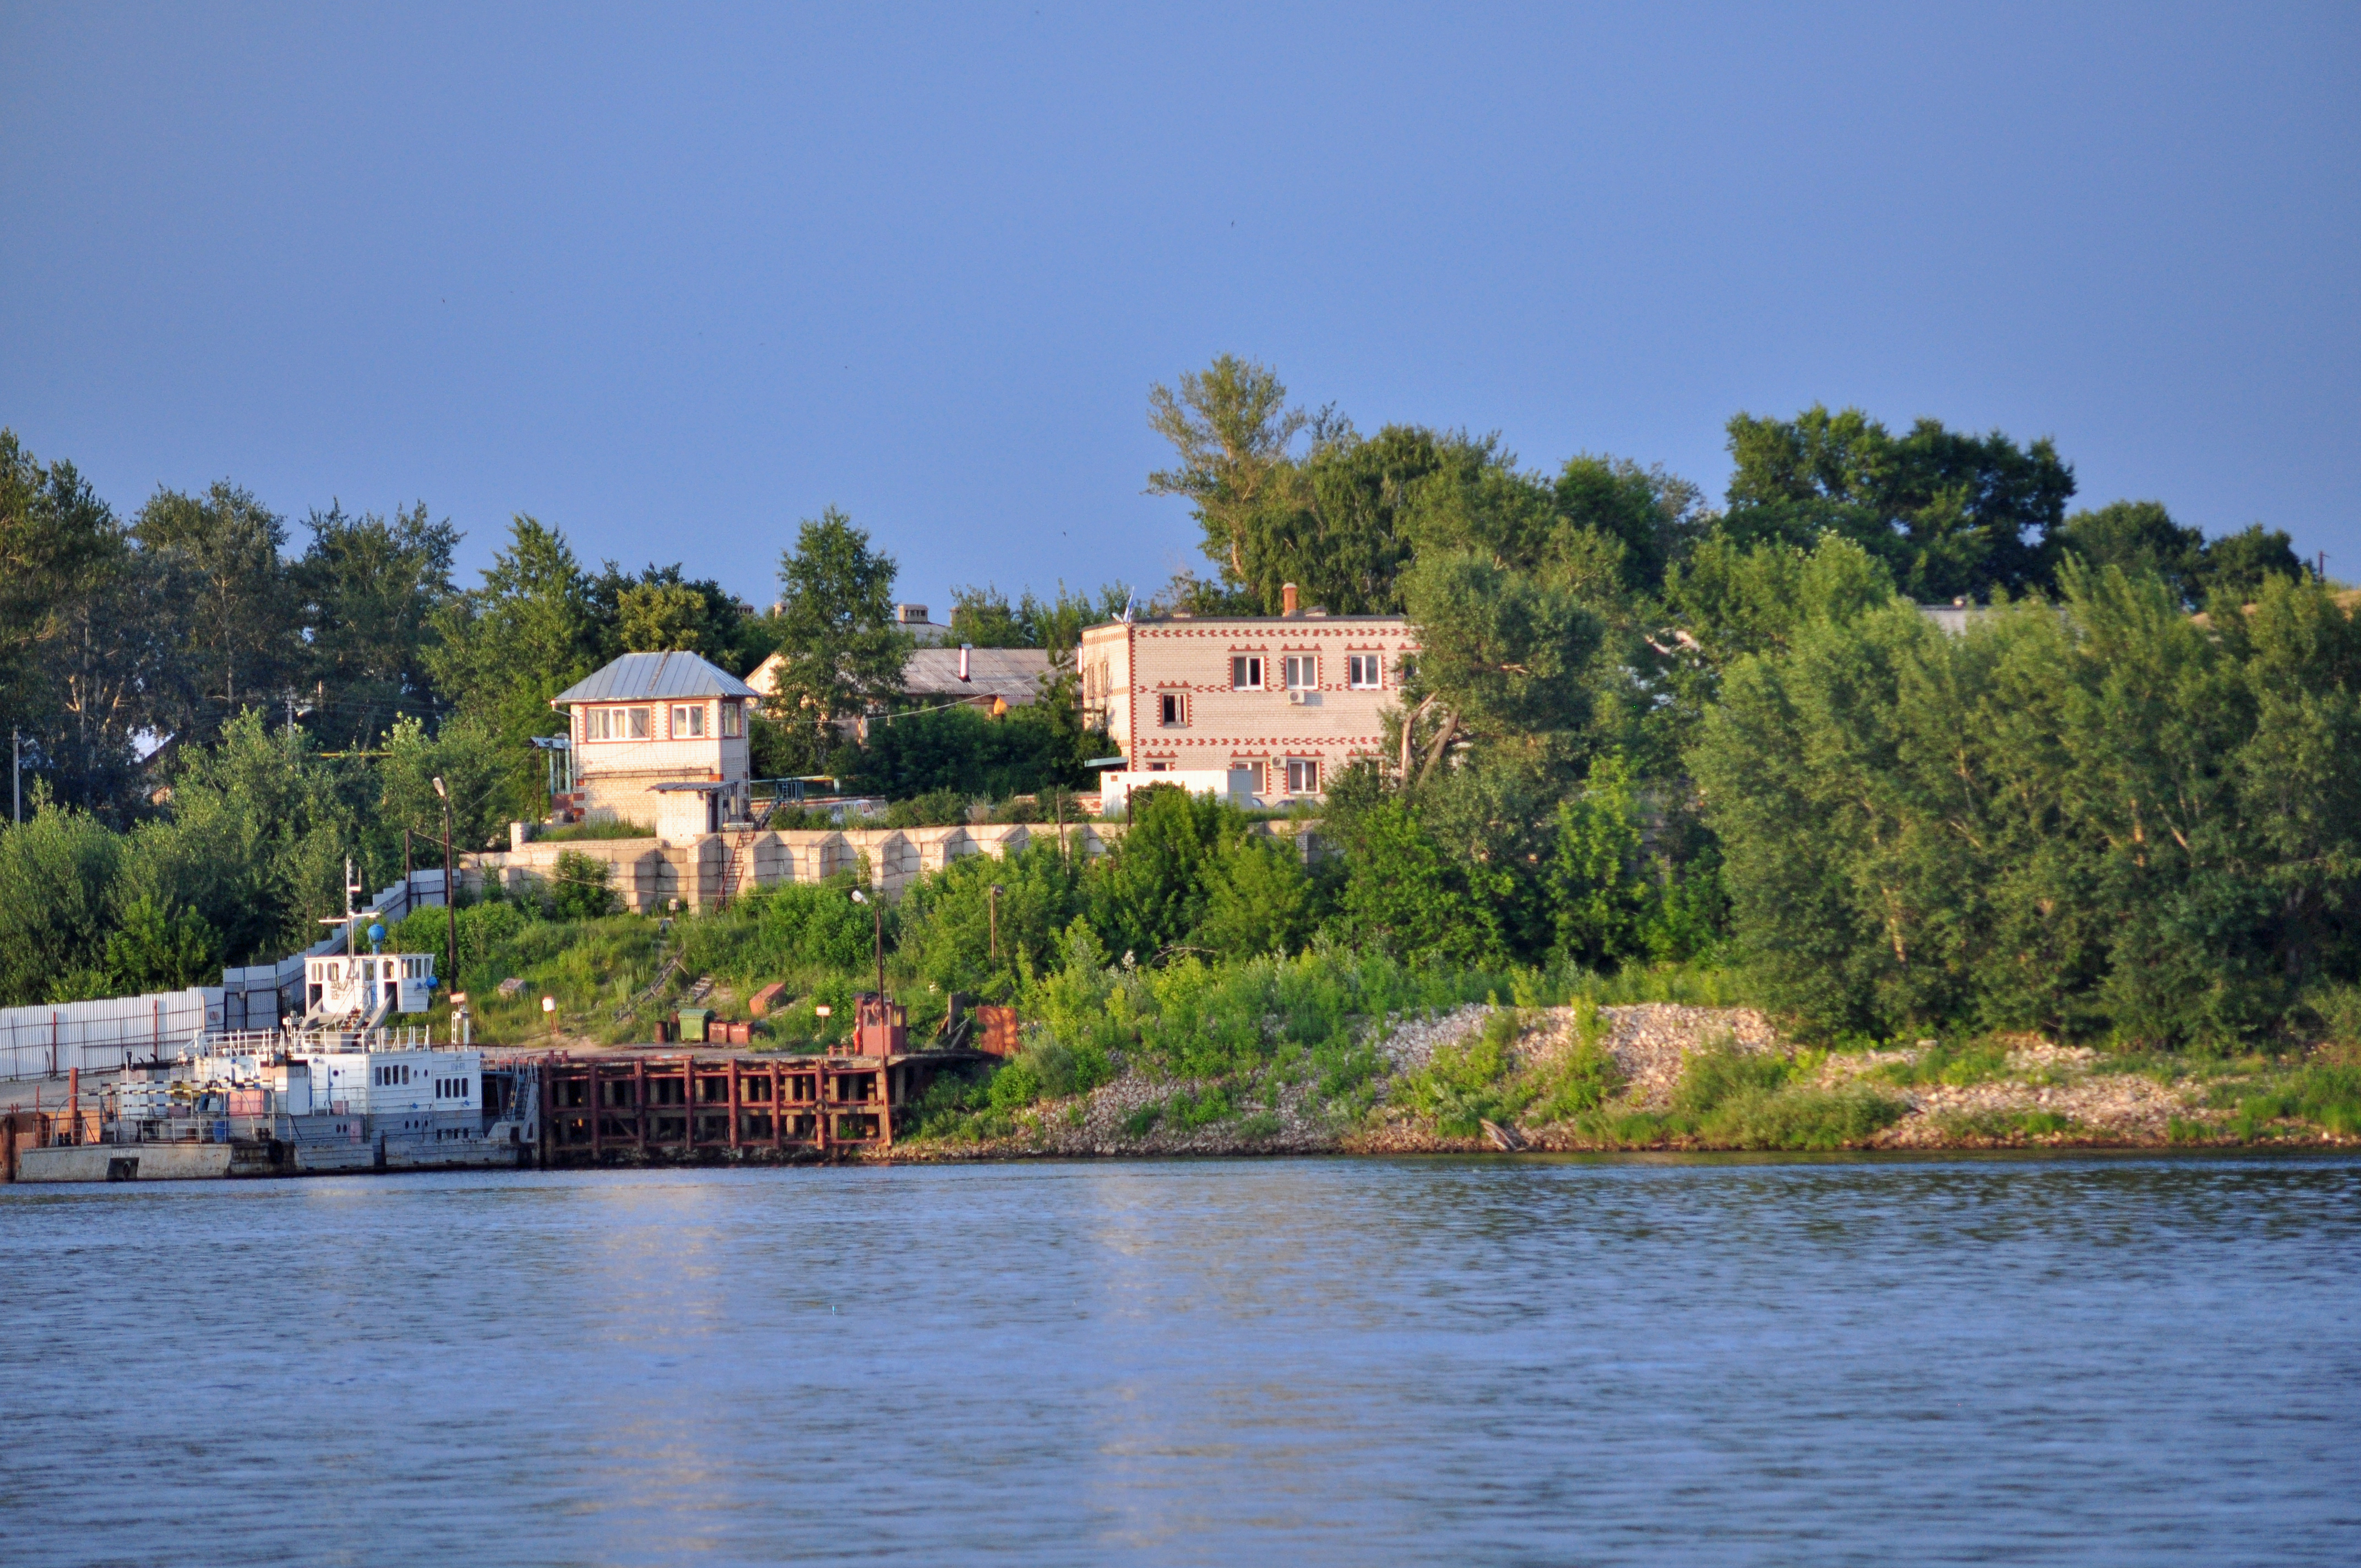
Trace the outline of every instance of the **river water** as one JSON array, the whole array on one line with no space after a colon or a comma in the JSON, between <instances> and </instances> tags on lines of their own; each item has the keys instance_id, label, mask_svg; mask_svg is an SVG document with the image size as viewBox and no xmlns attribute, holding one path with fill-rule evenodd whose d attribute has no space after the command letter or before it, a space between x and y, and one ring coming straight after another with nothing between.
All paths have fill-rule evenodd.
<instances>
[{"instance_id":1,"label":"river water","mask_svg":"<svg viewBox=\"0 0 2361 1568\"><path fill-rule=\"evenodd\" d=\"M574 1563L839 1560L1053 1563L2361 1563L2361 1159L2314 1157L1240 1161L395 1177L134 1187L0 1188L0 1559L9 1563Z\"/></svg>"}]
</instances>

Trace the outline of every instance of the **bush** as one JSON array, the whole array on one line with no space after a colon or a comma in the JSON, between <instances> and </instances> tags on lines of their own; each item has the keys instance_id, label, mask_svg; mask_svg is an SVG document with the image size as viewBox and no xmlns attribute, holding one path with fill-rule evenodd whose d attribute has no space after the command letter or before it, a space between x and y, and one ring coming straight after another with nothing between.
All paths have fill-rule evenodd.
<instances>
[{"instance_id":1,"label":"bush","mask_svg":"<svg viewBox=\"0 0 2361 1568\"><path fill-rule=\"evenodd\" d=\"M1534 1091L1529 1086L1510 1081L1512 1047L1523 1025L1522 1016L1513 1009L1500 1009L1488 1015L1477 1039L1464 1047L1446 1042L1436 1047L1427 1066L1408 1078L1401 1097L1417 1113L1435 1118L1438 1131L1447 1136L1472 1136L1480 1132L1482 1121L1508 1124L1532 1101Z\"/></svg>"},{"instance_id":2,"label":"bush","mask_svg":"<svg viewBox=\"0 0 2361 1568\"><path fill-rule=\"evenodd\" d=\"M614 869L607 861L577 851L568 850L559 853L551 880L549 899L553 913L559 918L593 919L616 912L620 905L609 884Z\"/></svg>"},{"instance_id":3,"label":"bush","mask_svg":"<svg viewBox=\"0 0 2361 1568\"><path fill-rule=\"evenodd\" d=\"M1674 1118L1704 1141L1740 1148L1822 1150L1857 1146L1903 1115L1903 1107L1892 1099L1864 1089L1819 1090L1797 1082L1820 1058L1811 1055L1793 1059L1766 1052L1745 1052L1728 1043L1691 1057L1674 1095Z\"/></svg>"}]
</instances>

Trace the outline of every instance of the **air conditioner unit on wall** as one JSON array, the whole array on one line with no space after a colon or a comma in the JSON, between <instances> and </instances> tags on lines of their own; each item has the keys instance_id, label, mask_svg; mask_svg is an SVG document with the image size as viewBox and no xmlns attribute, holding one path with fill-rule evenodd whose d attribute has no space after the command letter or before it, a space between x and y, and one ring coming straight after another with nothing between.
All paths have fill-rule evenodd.
<instances>
[{"instance_id":1,"label":"air conditioner unit on wall","mask_svg":"<svg viewBox=\"0 0 2361 1568\"><path fill-rule=\"evenodd\" d=\"M1306 699L1306 694L1302 689L1290 688L1287 694L1289 702L1293 705L1302 705Z\"/></svg>"}]
</instances>

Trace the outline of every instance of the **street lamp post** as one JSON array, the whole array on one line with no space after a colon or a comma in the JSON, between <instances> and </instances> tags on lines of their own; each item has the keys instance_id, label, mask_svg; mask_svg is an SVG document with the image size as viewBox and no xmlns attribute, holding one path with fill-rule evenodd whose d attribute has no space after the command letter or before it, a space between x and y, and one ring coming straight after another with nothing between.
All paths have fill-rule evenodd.
<instances>
[{"instance_id":1,"label":"street lamp post","mask_svg":"<svg viewBox=\"0 0 2361 1568\"><path fill-rule=\"evenodd\" d=\"M871 905L874 918L877 985L877 1000L880 1010L880 1022L883 1023L883 1008L886 1000L882 931L882 903L866 895L862 890L856 889L851 894L852 901Z\"/></svg>"},{"instance_id":2,"label":"street lamp post","mask_svg":"<svg viewBox=\"0 0 2361 1568\"><path fill-rule=\"evenodd\" d=\"M997 959L996 913L998 900L1004 893L1004 886L994 883L988 887L988 905L990 927L990 950L992 962L996 966Z\"/></svg>"},{"instance_id":3,"label":"street lamp post","mask_svg":"<svg viewBox=\"0 0 2361 1568\"><path fill-rule=\"evenodd\" d=\"M446 909L448 978L445 984L456 987L458 976L456 916L456 891L453 873L452 838L452 817L449 795L443 777L437 775L433 778L433 787L442 805L445 825L443 837L445 881L443 886Z\"/></svg>"}]
</instances>

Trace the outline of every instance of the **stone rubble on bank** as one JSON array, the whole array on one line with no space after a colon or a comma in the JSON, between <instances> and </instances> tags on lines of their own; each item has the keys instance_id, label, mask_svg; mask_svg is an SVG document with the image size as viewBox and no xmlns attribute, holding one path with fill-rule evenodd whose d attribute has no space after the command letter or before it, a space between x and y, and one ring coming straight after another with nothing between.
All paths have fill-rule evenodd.
<instances>
[{"instance_id":1,"label":"stone rubble on bank","mask_svg":"<svg viewBox=\"0 0 2361 1568\"><path fill-rule=\"evenodd\" d=\"M1214 1088L1211 1083L1159 1081L1128 1071L1089 1095L1027 1113L1015 1137L958 1148L928 1146L929 1157L1005 1157L1011 1156L1211 1155L1489 1151L1488 1139L1442 1137L1428 1121L1386 1099L1403 1080L1428 1066L1439 1046L1474 1042L1496 1007L1470 1003L1444 1013L1394 1017L1371 1043L1385 1060L1377 1108L1356 1125L1346 1125L1332 1109L1312 1104L1302 1085L1283 1086L1270 1105L1267 1090L1232 1088L1236 1112L1206 1126L1178 1128L1169 1112L1144 1134L1131 1134L1126 1124L1146 1107ZM1894 1084L1880 1070L1907 1064L1936 1046L1928 1039L1906 1048L1831 1053L1821 1058L1812 1087L1865 1089L1901 1102L1903 1116L1870 1139L1870 1147L1913 1148L2043 1145L2162 1146L2175 1123L2226 1124L2226 1113L2199 1107L2197 1090L2132 1072L2106 1071L2099 1052L2025 1036L2011 1044L2004 1077L1968 1085ZM1606 1108L1610 1113L1667 1111L1688 1058L1710 1049L1794 1053L1764 1014L1752 1009L1647 1003L1598 1009L1620 1083ZM1576 1008L1532 1009L1511 1055L1519 1068L1547 1069L1579 1042ZM1535 1148L1568 1150L1588 1146L1571 1123L1546 1128L1521 1123L1517 1131ZM2049 1132L2025 1131L2017 1122L2033 1112L2065 1119L2064 1127Z\"/></svg>"}]
</instances>

